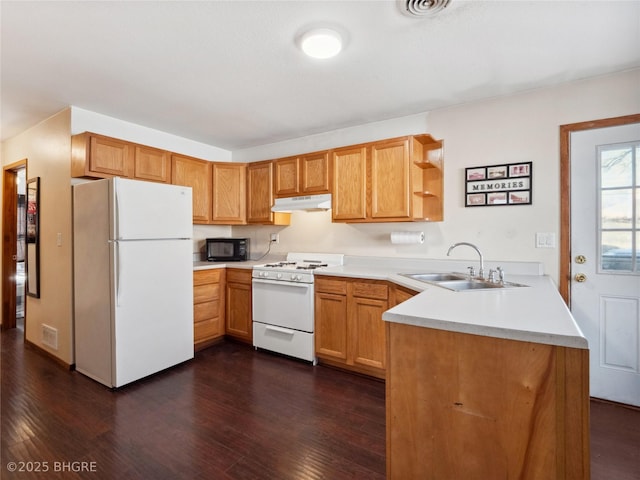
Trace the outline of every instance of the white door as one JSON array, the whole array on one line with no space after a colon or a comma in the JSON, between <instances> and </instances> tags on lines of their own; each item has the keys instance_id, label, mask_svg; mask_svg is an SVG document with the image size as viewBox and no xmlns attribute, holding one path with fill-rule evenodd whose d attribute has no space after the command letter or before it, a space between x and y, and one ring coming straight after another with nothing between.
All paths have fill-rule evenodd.
<instances>
[{"instance_id":1,"label":"white door","mask_svg":"<svg viewBox=\"0 0 640 480\"><path fill-rule=\"evenodd\" d=\"M113 178L112 204L115 211L111 233L113 239L127 239L192 238L192 189L188 187L118 178Z\"/></svg>"},{"instance_id":2,"label":"white door","mask_svg":"<svg viewBox=\"0 0 640 480\"><path fill-rule=\"evenodd\" d=\"M590 394L594 397L640 406L640 123L576 132L571 133L571 240L572 270L571 289L571 310L589 342L590 354Z\"/></svg>"}]
</instances>

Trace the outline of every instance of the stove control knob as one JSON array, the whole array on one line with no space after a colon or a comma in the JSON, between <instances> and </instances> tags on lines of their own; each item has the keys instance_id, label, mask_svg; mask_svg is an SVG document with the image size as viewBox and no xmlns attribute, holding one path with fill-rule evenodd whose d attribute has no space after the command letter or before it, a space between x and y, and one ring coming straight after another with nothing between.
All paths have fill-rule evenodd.
<instances>
[{"instance_id":1,"label":"stove control knob","mask_svg":"<svg viewBox=\"0 0 640 480\"><path fill-rule=\"evenodd\" d=\"M269 274L267 273L269 272L263 271L261 273L260 271L260 276L265 278L268 277Z\"/></svg>"},{"instance_id":2,"label":"stove control knob","mask_svg":"<svg viewBox=\"0 0 640 480\"><path fill-rule=\"evenodd\" d=\"M291 280L294 281L300 281L300 277L301 276L294 274L291 275Z\"/></svg>"},{"instance_id":3,"label":"stove control knob","mask_svg":"<svg viewBox=\"0 0 640 480\"><path fill-rule=\"evenodd\" d=\"M282 274L280 273L279 272L276 276L276 278L280 279L282 278Z\"/></svg>"}]
</instances>

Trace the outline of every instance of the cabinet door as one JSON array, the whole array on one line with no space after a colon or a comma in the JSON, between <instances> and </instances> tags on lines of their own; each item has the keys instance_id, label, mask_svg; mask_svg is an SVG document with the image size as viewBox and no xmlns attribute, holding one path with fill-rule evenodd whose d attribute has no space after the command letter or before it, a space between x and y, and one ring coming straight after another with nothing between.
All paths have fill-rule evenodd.
<instances>
[{"instance_id":1,"label":"cabinet door","mask_svg":"<svg viewBox=\"0 0 640 480\"><path fill-rule=\"evenodd\" d=\"M211 222L212 210L212 163L207 161L197 159L178 155L172 155L172 163L171 170L172 184L187 186L192 187L193 215L193 222L199 224L207 224Z\"/></svg>"},{"instance_id":2,"label":"cabinet door","mask_svg":"<svg viewBox=\"0 0 640 480\"><path fill-rule=\"evenodd\" d=\"M393 218L410 218L411 214L410 207L411 203L410 180L411 172L409 150L409 138L391 141L374 143L371 147L371 218L375 220Z\"/></svg>"},{"instance_id":3,"label":"cabinet door","mask_svg":"<svg viewBox=\"0 0 640 480\"><path fill-rule=\"evenodd\" d=\"M227 269L227 275L226 298L226 334L237 339L247 343L252 343L252 301L251 278L251 270L247 270Z\"/></svg>"},{"instance_id":4,"label":"cabinet door","mask_svg":"<svg viewBox=\"0 0 640 480\"><path fill-rule=\"evenodd\" d=\"M246 164L213 163L212 167L213 171L213 190L212 213L212 223L221 224L244 224L246 216Z\"/></svg>"},{"instance_id":5,"label":"cabinet door","mask_svg":"<svg viewBox=\"0 0 640 480\"><path fill-rule=\"evenodd\" d=\"M273 189L272 185L273 173L273 162L269 161L249 164L247 168L247 223L268 224L272 222L272 215L271 208L273 201Z\"/></svg>"},{"instance_id":6,"label":"cabinet door","mask_svg":"<svg viewBox=\"0 0 640 480\"><path fill-rule=\"evenodd\" d=\"M274 188L276 197L288 197L300 195L300 165L298 157L293 157L291 158L281 159L274 161L275 171Z\"/></svg>"},{"instance_id":7,"label":"cabinet door","mask_svg":"<svg viewBox=\"0 0 640 480\"><path fill-rule=\"evenodd\" d=\"M365 147L336 149L332 154L333 176L333 184L332 217L334 221L365 220L367 216L366 193L366 160L367 156Z\"/></svg>"},{"instance_id":8,"label":"cabinet door","mask_svg":"<svg viewBox=\"0 0 640 480\"><path fill-rule=\"evenodd\" d=\"M386 365L385 326L381 315L389 308L386 300L352 297L349 301L349 320L350 328L349 359L355 365L384 370Z\"/></svg>"},{"instance_id":9,"label":"cabinet door","mask_svg":"<svg viewBox=\"0 0 640 480\"><path fill-rule=\"evenodd\" d=\"M131 170L133 151L133 145L123 141L105 137L92 135L90 139L90 145L88 169L90 173L96 174L107 177L112 176L116 176L127 177L131 176Z\"/></svg>"},{"instance_id":10,"label":"cabinet door","mask_svg":"<svg viewBox=\"0 0 640 480\"><path fill-rule=\"evenodd\" d=\"M171 164L170 152L140 145L136 145L134 151L134 160L133 177L140 180L153 181L163 183L169 183L171 180L170 170Z\"/></svg>"},{"instance_id":11,"label":"cabinet door","mask_svg":"<svg viewBox=\"0 0 640 480\"><path fill-rule=\"evenodd\" d=\"M302 156L300 159L301 174L300 179L300 190L301 194L321 194L330 192L329 171L329 155L327 151Z\"/></svg>"},{"instance_id":12,"label":"cabinet door","mask_svg":"<svg viewBox=\"0 0 640 480\"><path fill-rule=\"evenodd\" d=\"M316 355L320 357L325 357L347 363L347 338L348 334L347 321L347 297L344 295L340 295L318 292L315 296L315 345Z\"/></svg>"}]
</instances>

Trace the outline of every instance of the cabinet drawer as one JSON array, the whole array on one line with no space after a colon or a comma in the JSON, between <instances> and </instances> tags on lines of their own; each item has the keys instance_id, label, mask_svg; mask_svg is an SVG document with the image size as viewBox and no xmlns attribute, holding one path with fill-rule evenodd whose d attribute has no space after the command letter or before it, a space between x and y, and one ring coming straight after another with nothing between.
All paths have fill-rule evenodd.
<instances>
[{"instance_id":1,"label":"cabinet drawer","mask_svg":"<svg viewBox=\"0 0 640 480\"><path fill-rule=\"evenodd\" d=\"M216 300L220 298L220 284L205 284L205 285L194 286L194 304Z\"/></svg>"},{"instance_id":2,"label":"cabinet drawer","mask_svg":"<svg viewBox=\"0 0 640 480\"><path fill-rule=\"evenodd\" d=\"M330 279L323 277L315 277L315 291L317 292L330 293L342 295L346 295L347 291L347 284L345 280L338 280Z\"/></svg>"},{"instance_id":3,"label":"cabinet drawer","mask_svg":"<svg viewBox=\"0 0 640 480\"><path fill-rule=\"evenodd\" d=\"M220 316L219 314L220 304L219 300L215 300L196 304L194 306L194 324L215 318Z\"/></svg>"},{"instance_id":4,"label":"cabinet drawer","mask_svg":"<svg viewBox=\"0 0 640 480\"><path fill-rule=\"evenodd\" d=\"M233 282L238 283L251 284L252 272L250 269L227 269L227 282Z\"/></svg>"},{"instance_id":5,"label":"cabinet drawer","mask_svg":"<svg viewBox=\"0 0 640 480\"><path fill-rule=\"evenodd\" d=\"M383 284L378 284L359 282L353 282L352 285L353 291L352 295L355 297L368 298L375 299L388 300L388 286Z\"/></svg>"},{"instance_id":6,"label":"cabinet drawer","mask_svg":"<svg viewBox=\"0 0 640 480\"><path fill-rule=\"evenodd\" d=\"M214 338L222 334L222 324L220 318L211 319L194 324L194 338L196 342Z\"/></svg>"},{"instance_id":7,"label":"cabinet drawer","mask_svg":"<svg viewBox=\"0 0 640 480\"><path fill-rule=\"evenodd\" d=\"M194 286L202 285L209 283L216 283L220 282L221 276L223 272L223 269L211 269L209 270L202 270L194 271Z\"/></svg>"}]
</instances>

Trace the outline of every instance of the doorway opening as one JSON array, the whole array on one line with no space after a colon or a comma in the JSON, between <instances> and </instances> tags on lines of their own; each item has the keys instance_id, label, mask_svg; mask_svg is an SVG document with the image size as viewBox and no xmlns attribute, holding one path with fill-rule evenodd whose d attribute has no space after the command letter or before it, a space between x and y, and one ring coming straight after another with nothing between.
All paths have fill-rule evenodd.
<instances>
[{"instance_id":1,"label":"doorway opening","mask_svg":"<svg viewBox=\"0 0 640 480\"><path fill-rule=\"evenodd\" d=\"M27 163L26 159L3 167L3 212L2 231L3 235L2 252L2 329L20 328L24 333L26 314L25 279L26 220L26 173Z\"/></svg>"}]
</instances>

